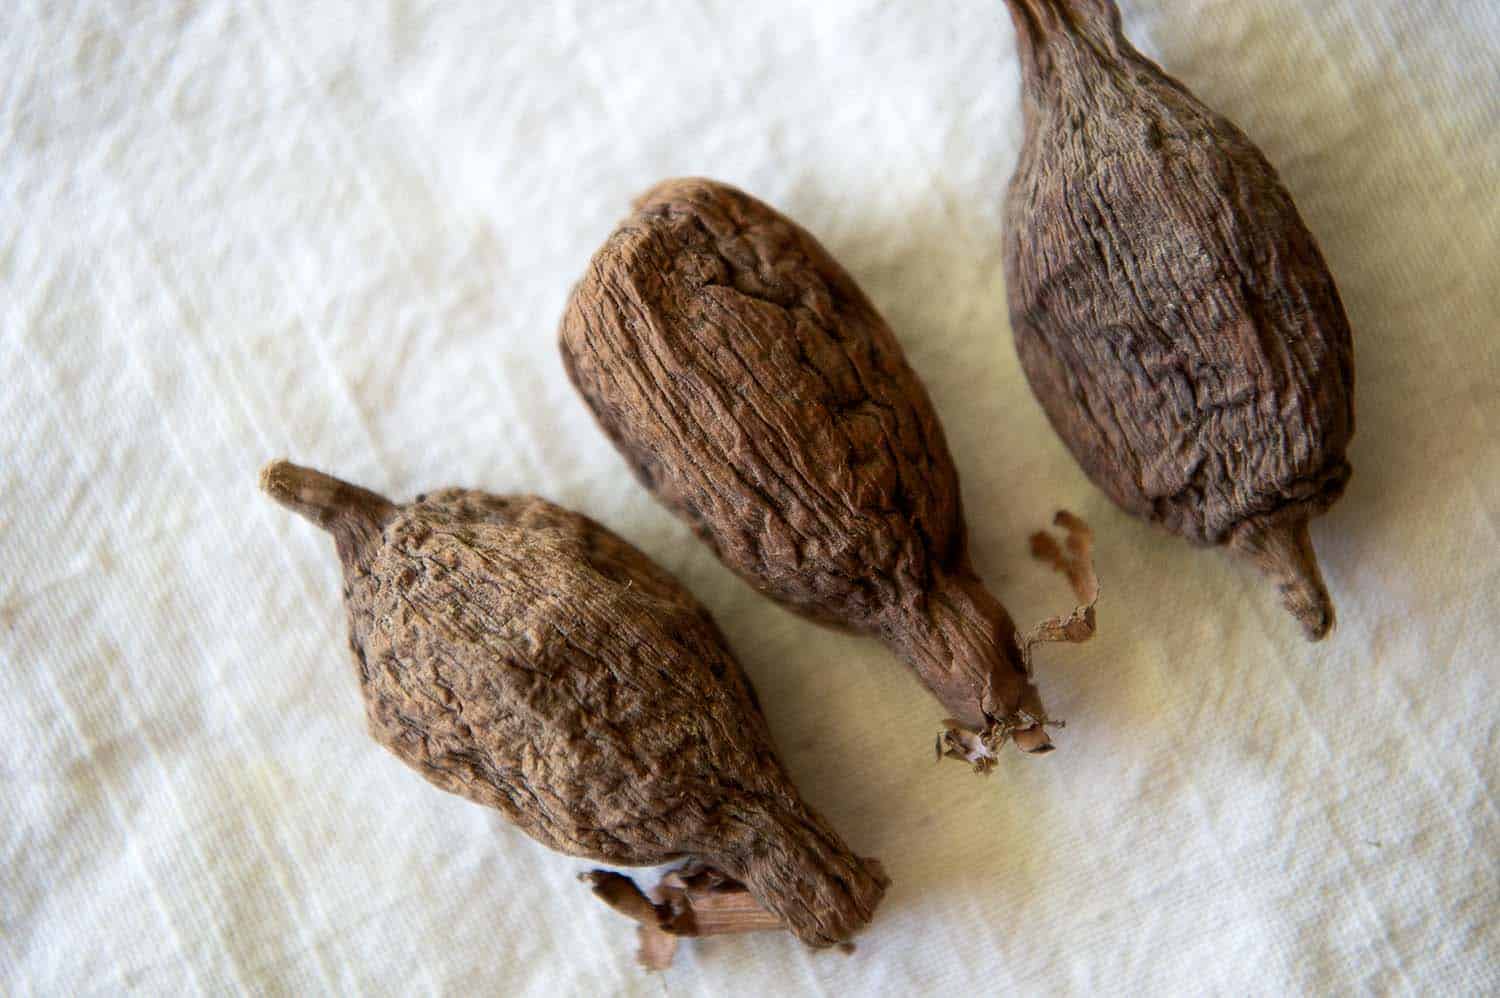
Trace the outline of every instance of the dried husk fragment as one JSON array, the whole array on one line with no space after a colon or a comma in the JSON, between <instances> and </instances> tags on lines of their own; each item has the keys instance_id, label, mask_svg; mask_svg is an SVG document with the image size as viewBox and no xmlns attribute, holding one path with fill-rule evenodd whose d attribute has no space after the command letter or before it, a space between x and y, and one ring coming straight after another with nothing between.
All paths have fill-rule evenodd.
<instances>
[{"instance_id":1,"label":"dried husk fragment","mask_svg":"<svg viewBox=\"0 0 1500 998\"><path fill-rule=\"evenodd\" d=\"M691 525L722 561L766 595L821 622L876 635L909 663L962 730L992 752L1008 739L1035 753L1052 747L1043 727L1049 719L1028 673L1012 619L979 578L970 560L957 476L936 413L892 332L848 274L811 235L767 205L734 188L706 179L678 179L651 188L595 256L573 293L561 324L560 345L568 373L600 424L647 488Z\"/></svg>"},{"instance_id":2,"label":"dried husk fragment","mask_svg":"<svg viewBox=\"0 0 1500 998\"><path fill-rule=\"evenodd\" d=\"M1354 430L1352 336L1337 290L1319 249L1274 170L1248 137L1133 48L1123 35L1113 0L1007 0L1021 50L1026 141L1007 198L1004 250L1011 322L1022 367L1052 424L1093 481L1120 506L1199 545L1222 545L1253 562L1275 583L1309 638L1319 640L1334 627L1335 613L1310 543L1307 524L1340 497L1351 474L1345 451Z\"/></svg>"},{"instance_id":3,"label":"dried husk fragment","mask_svg":"<svg viewBox=\"0 0 1500 998\"><path fill-rule=\"evenodd\" d=\"M854 855L828 823L801 799L778 758L752 689L708 612L675 579L605 527L535 496L503 496L449 488L401 505L321 473L282 461L266 466L260 484L274 499L333 533L342 565L351 644L372 736L435 785L496 809L536 840L560 852L620 866L656 865L687 857L736 890L759 913L752 928L784 927L812 947L839 944L869 921L888 882L877 862ZM752 926L742 917L709 923L713 931L748 931ZM708 914L700 905L690 933L677 917L678 934L703 934Z\"/></svg>"}]
</instances>

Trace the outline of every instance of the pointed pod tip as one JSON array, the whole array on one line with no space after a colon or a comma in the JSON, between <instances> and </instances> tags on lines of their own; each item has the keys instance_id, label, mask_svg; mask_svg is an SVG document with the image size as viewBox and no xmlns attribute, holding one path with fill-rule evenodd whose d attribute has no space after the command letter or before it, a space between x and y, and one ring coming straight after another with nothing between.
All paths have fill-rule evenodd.
<instances>
[{"instance_id":1,"label":"pointed pod tip","mask_svg":"<svg viewBox=\"0 0 1500 998\"><path fill-rule=\"evenodd\" d=\"M300 487L304 480L303 473L310 471L284 459L277 459L266 463L260 470L258 477L258 484L261 491L281 505L300 513L304 513L298 500Z\"/></svg>"},{"instance_id":2,"label":"pointed pod tip","mask_svg":"<svg viewBox=\"0 0 1500 998\"><path fill-rule=\"evenodd\" d=\"M389 501L374 493L313 469L298 465L284 459L268 462L259 473L260 489L281 505L326 529L332 529L338 521L359 521L376 527L391 515L395 508Z\"/></svg>"},{"instance_id":3,"label":"pointed pod tip","mask_svg":"<svg viewBox=\"0 0 1500 998\"><path fill-rule=\"evenodd\" d=\"M297 467L285 459L277 459L268 462L260 469L258 480L259 488L268 495L279 500L285 489L286 469Z\"/></svg>"},{"instance_id":4,"label":"pointed pod tip","mask_svg":"<svg viewBox=\"0 0 1500 998\"><path fill-rule=\"evenodd\" d=\"M1282 599L1302 624L1306 637L1313 642L1321 641L1334 631L1337 623L1335 610L1329 595L1318 578L1318 588L1311 601L1295 605L1291 597L1285 594Z\"/></svg>"},{"instance_id":5,"label":"pointed pod tip","mask_svg":"<svg viewBox=\"0 0 1500 998\"><path fill-rule=\"evenodd\" d=\"M1254 562L1264 575L1276 585L1286 608L1299 621L1308 640L1317 642L1328 636L1336 627L1336 614L1332 600L1323 580L1308 528L1308 518L1304 517L1269 522L1251 520L1241 525L1230 538L1231 549Z\"/></svg>"},{"instance_id":6,"label":"pointed pod tip","mask_svg":"<svg viewBox=\"0 0 1500 998\"><path fill-rule=\"evenodd\" d=\"M325 525L337 511L341 482L315 470L297 465L285 459L276 459L264 465L259 472L259 488L279 504L321 525Z\"/></svg>"}]
</instances>

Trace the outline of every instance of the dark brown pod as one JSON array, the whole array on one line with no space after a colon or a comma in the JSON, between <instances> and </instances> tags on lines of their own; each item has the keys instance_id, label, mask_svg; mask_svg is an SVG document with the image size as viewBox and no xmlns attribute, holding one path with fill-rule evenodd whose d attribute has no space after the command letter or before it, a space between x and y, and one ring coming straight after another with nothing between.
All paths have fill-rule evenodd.
<instances>
[{"instance_id":1,"label":"dark brown pod","mask_svg":"<svg viewBox=\"0 0 1500 998\"><path fill-rule=\"evenodd\" d=\"M1200 545L1223 545L1253 561L1279 586L1286 605L1314 641L1329 633L1336 618L1309 540L1307 523L1340 497L1352 471L1344 453L1354 430L1352 345L1349 324L1324 259L1274 170L1247 137L1129 45L1113 0L1007 0L1021 48L1026 142L1009 189L1004 252L1011 321L1021 363L1050 420L1091 479L1120 506Z\"/></svg>"},{"instance_id":2,"label":"dark brown pod","mask_svg":"<svg viewBox=\"0 0 1500 998\"><path fill-rule=\"evenodd\" d=\"M262 472L261 485L274 499L333 533L341 561L351 643L372 736L437 786L498 810L533 838L560 852L617 865L655 865L686 857L741 885L764 911L742 929L780 923L812 947L839 944L869 921L888 883L876 861L856 857L832 828L801 799L780 762L752 689L708 612L675 579L606 527L541 499L446 488L404 506L310 469L276 461ZM680 919L665 931L695 935L692 919Z\"/></svg>"},{"instance_id":3,"label":"dark brown pod","mask_svg":"<svg viewBox=\"0 0 1500 998\"><path fill-rule=\"evenodd\" d=\"M956 473L935 411L893 334L853 280L807 232L752 196L711 180L666 181L647 192L595 256L573 293L561 325L561 352L571 379L644 485L687 521L728 566L766 595L824 623L878 635L914 668L961 729L980 735L956 753L986 767L994 749L1009 736L1029 752L1047 750L1046 713L1030 680L1012 619L982 583L970 563Z\"/></svg>"}]
</instances>

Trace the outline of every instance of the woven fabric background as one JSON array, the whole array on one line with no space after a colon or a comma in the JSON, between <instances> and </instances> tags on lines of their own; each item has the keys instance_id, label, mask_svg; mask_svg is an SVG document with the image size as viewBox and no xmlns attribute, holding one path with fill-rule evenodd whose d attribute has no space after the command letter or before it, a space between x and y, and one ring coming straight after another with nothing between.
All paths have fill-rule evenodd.
<instances>
[{"instance_id":1,"label":"woven fabric background","mask_svg":"<svg viewBox=\"0 0 1500 998\"><path fill-rule=\"evenodd\" d=\"M1500 690L1500 270L1500 6L1483 0L1127 0L1125 26L1137 44L1263 145L1322 243L1356 329L1358 429L1348 496L1312 530L1342 623L1330 641L1310 646L1251 571L1163 536L1113 509L1075 467L1027 390L1009 340L1000 263L1001 201L1021 137L1014 36L999 0L383 2L20 0L0 5L0 955L5 994L495 994L1494 993L1499 990ZM856 954L815 954L776 934L692 943L661 979L633 967L633 931L574 880L588 864L549 853L483 809L434 789L368 740L345 641L337 566L328 539L256 493L256 469L278 455L320 466L400 498L445 483L540 493L602 519L679 574L716 613L761 694L784 755L807 797L895 881ZM554 333L570 285L634 195L659 178L690 172L737 183L805 223L848 267L888 317L935 400L959 465L978 565L1023 625L1071 604L1062 582L1026 557L1025 538L1064 505L1095 525L1104 593L1095 642L1040 653L1040 687L1066 726L1045 760L1010 755L987 781L931 758L941 710L880 645L819 629L753 595L633 482L565 381Z\"/></svg>"}]
</instances>

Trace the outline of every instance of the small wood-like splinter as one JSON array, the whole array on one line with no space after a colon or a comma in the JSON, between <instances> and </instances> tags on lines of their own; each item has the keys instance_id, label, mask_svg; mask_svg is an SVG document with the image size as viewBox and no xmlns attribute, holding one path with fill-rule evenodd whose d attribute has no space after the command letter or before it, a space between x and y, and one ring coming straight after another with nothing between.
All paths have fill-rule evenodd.
<instances>
[{"instance_id":1,"label":"small wood-like splinter","mask_svg":"<svg viewBox=\"0 0 1500 998\"><path fill-rule=\"evenodd\" d=\"M580 879L591 885L595 895L615 910L638 922L638 961L648 969L661 970L671 965L679 939L781 929L781 921L757 903L744 886L702 864L690 864L665 874L650 898L629 878L611 871L595 870L582 874Z\"/></svg>"}]
</instances>

